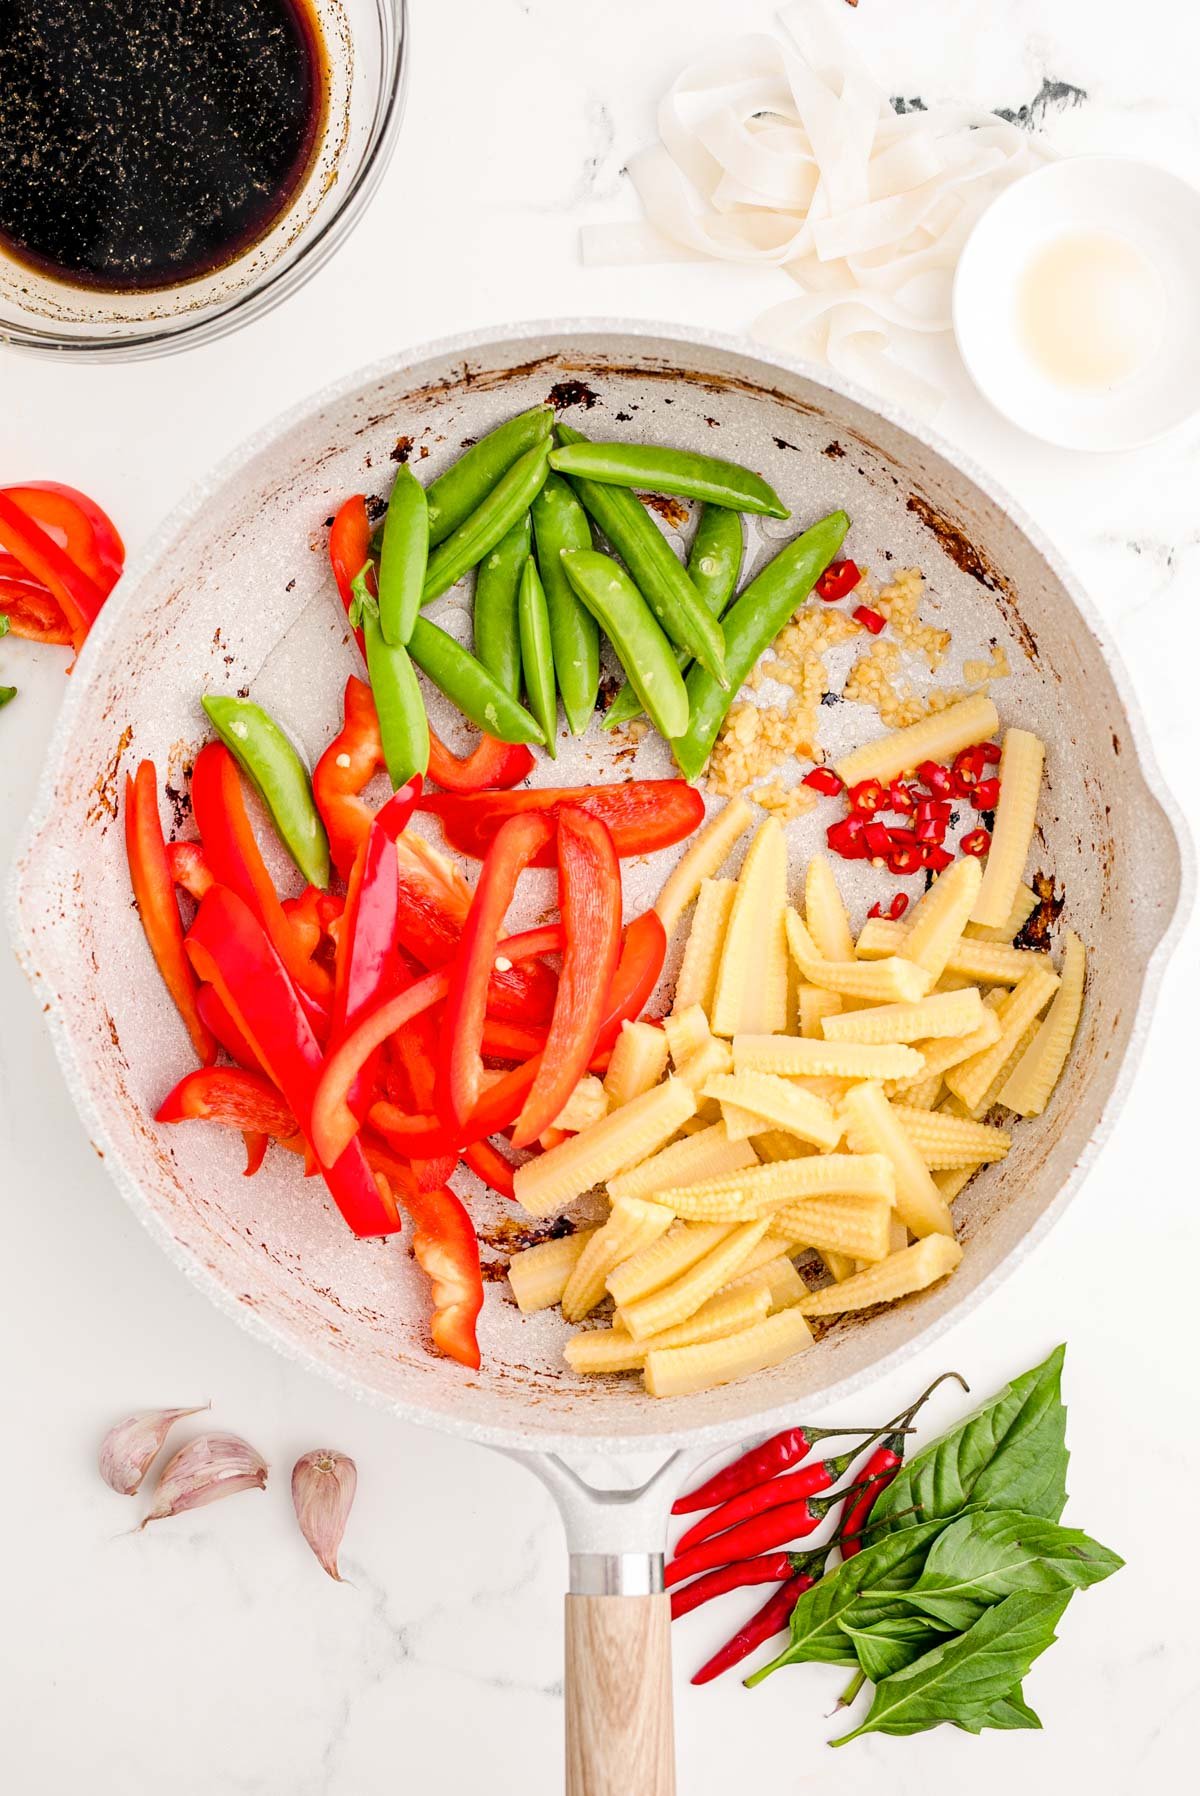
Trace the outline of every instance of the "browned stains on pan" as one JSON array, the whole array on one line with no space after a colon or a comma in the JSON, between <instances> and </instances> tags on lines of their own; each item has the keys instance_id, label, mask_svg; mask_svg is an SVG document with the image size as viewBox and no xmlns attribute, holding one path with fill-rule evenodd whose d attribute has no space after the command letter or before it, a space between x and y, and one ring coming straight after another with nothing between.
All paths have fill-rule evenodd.
<instances>
[{"instance_id":1,"label":"browned stains on pan","mask_svg":"<svg viewBox=\"0 0 1200 1796\"><path fill-rule=\"evenodd\" d=\"M133 727L127 725L121 732L114 754L100 773L90 789L93 795L93 802L85 813L88 823L99 823L106 817L114 820L118 814L118 779L121 760L133 737Z\"/></svg>"},{"instance_id":2,"label":"browned stains on pan","mask_svg":"<svg viewBox=\"0 0 1200 1796\"><path fill-rule=\"evenodd\" d=\"M682 529L688 522L690 515L689 507L682 500L667 495L647 493L638 493L642 503L655 512L669 525Z\"/></svg>"},{"instance_id":3,"label":"browned stains on pan","mask_svg":"<svg viewBox=\"0 0 1200 1796\"><path fill-rule=\"evenodd\" d=\"M1017 948L1048 951L1052 934L1065 903L1065 891L1056 892L1054 878L1039 871L1033 874L1031 882L1039 903L1015 938L1014 944Z\"/></svg>"},{"instance_id":4,"label":"browned stains on pan","mask_svg":"<svg viewBox=\"0 0 1200 1796\"><path fill-rule=\"evenodd\" d=\"M1016 596L1007 578L995 569L958 523L940 511L921 495L912 492L905 506L932 534L942 550L959 569L996 596L1005 617L1030 661L1038 662L1038 642L1021 614Z\"/></svg>"}]
</instances>

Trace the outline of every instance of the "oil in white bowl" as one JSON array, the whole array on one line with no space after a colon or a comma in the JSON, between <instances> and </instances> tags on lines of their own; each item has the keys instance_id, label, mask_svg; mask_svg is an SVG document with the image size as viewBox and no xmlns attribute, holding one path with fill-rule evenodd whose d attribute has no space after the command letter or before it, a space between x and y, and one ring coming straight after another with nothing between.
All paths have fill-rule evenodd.
<instances>
[{"instance_id":1,"label":"oil in white bowl","mask_svg":"<svg viewBox=\"0 0 1200 1796\"><path fill-rule=\"evenodd\" d=\"M1132 378L1146 365L1160 341L1165 308L1165 294L1159 272L1134 245L1110 232L1083 230L1061 234L1039 248L1030 259L1016 286L1017 334L1040 372L1058 386L1097 391L1111 390Z\"/></svg>"}]
</instances>

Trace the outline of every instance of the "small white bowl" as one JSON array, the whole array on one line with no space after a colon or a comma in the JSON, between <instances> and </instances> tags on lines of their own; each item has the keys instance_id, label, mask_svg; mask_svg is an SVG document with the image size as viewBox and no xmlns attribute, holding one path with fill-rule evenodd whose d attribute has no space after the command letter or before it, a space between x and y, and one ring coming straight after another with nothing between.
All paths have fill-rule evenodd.
<instances>
[{"instance_id":1,"label":"small white bowl","mask_svg":"<svg viewBox=\"0 0 1200 1796\"><path fill-rule=\"evenodd\" d=\"M1200 410L1200 192L1164 169L1118 157L1083 156L1051 163L1011 186L979 219L960 255L953 290L953 325L964 363L983 395L1012 422L1047 442L1072 449L1127 451L1161 438ZM1101 239L1124 246L1146 277L1130 287L1131 309L1134 336L1146 336L1145 351L1130 368L1103 385L1074 384L1066 377L1055 378L1031 347L1025 309L1029 270L1052 245L1075 238L1093 245ZM1121 325L1119 293L1107 326Z\"/></svg>"}]
</instances>

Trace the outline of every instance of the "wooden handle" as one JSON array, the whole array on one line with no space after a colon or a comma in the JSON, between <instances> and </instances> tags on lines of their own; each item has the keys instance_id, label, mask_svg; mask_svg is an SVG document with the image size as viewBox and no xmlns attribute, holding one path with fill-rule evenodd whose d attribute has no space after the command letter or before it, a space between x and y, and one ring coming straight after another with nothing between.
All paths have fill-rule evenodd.
<instances>
[{"instance_id":1,"label":"wooden handle","mask_svg":"<svg viewBox=\"0 0 1200 1796\"><path fill-rule=\"evenodd\" d=\"M675 1796L670 1646L670 1598L663 1593L652 1595L567 1595L565 1617L566 1796Z\"/></svg>"}]
</instances>

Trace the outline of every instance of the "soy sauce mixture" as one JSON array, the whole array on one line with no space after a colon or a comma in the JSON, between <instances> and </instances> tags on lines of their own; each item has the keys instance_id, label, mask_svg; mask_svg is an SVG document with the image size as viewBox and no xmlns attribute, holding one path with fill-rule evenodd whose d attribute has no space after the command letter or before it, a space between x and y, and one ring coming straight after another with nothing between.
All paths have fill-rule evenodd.
<instances>
[{"instance_id":1,"label":"soy sauce mixture","mask_svg":"<svg viewBox=\"0 0 1200 1796\"><path fill-rule=\"evenodd\" d=\"M264 236L290 205L309 170L324 124L326 84L322 40L308 0L0 0L0 250L70 284L116 292L169 288L229 264Z\"/></svg>"}]
</instances>

